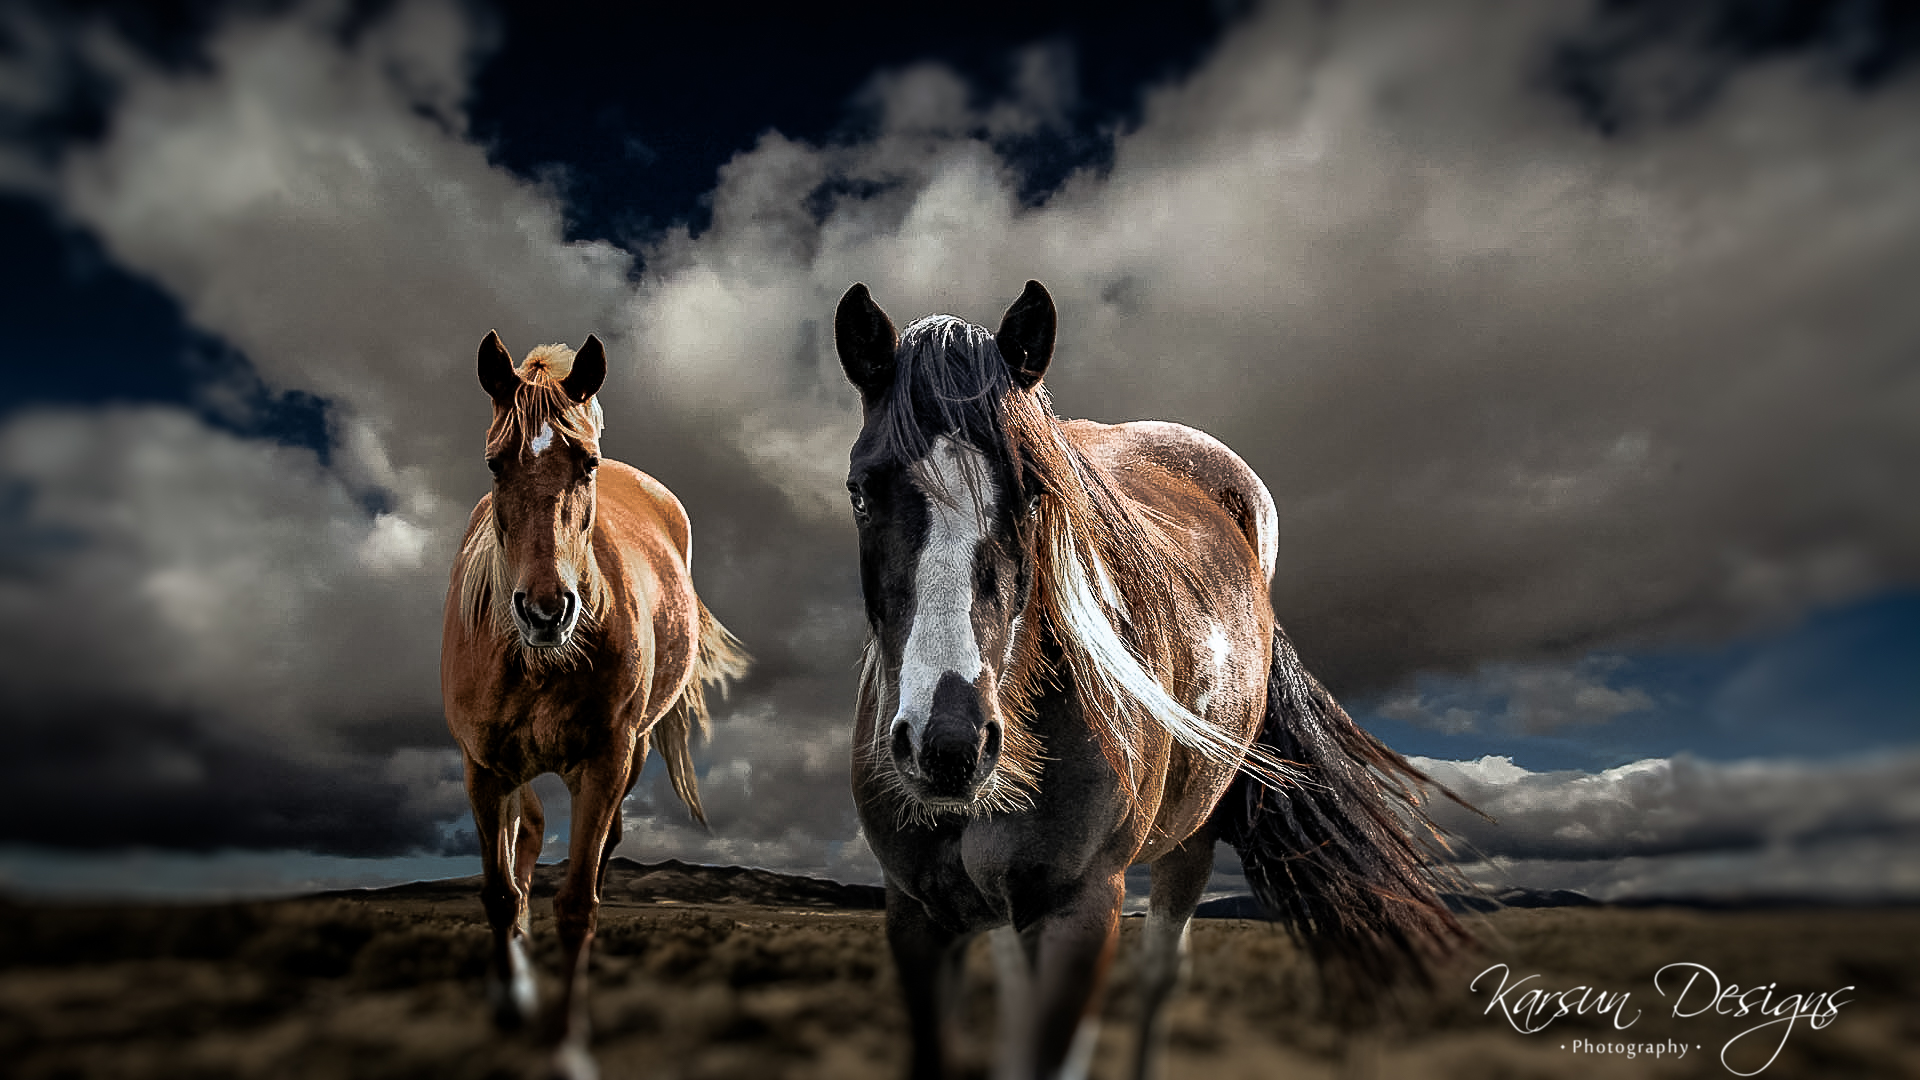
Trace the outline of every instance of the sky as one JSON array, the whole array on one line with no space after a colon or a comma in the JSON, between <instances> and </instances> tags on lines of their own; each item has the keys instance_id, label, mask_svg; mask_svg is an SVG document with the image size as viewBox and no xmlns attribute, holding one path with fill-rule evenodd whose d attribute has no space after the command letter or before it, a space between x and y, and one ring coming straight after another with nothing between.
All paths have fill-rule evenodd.
<instances>
[{"instance_id":1,"label":"sky","mask_svg":"<svg viewBox=\"0 0 1920 1080\"><path fill-rule=\"evenodd\" d=\"M1920 898L1920 305L1920 16L1873 3L1445 2L977 5L949 15L859 3L743 24L716 11L418 1L122 4L93 0L0 8L0 351L0 617L14 628L0 657L0 778L21 810L0 821L0 888L36 895L260 895L476 873L475 841L437 688L440 605L467 511L488 488L475 348L490 328L516 353L597 333L609 347L604 451L666 481L692 514L695 584L757 659L696 753L711 828L692 824L655 764L629 800L623 856L739 864L877 882L846 785L853 677L864 626L843 473L859 410L831 349L833 304L858 279L899 324L938 310L992 326L1029 277L1045 281L1061 311L1049 385L1063 417L1179 420L1221 437L1266 479L1282 518L1275 607L1306 661L1364 724L1497 820L1452 815L1470 877L1490 887L1579 888L1597 896ZM564 851L564 789L547 779L551 847Z\"/></svg>"}]
</instances>

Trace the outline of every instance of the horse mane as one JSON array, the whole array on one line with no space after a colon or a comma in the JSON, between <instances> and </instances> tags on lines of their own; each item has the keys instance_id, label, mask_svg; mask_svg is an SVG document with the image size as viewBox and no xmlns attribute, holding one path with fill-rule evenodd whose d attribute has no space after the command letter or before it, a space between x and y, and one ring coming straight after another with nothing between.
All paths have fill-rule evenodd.
<instances>
[{"instance_id":1,"label":"horse mane","mask_svg":"<svg viewBox=\"0 0 1920 1080\"><path fill-rule=\"evenodd\" d=\"M516 371L520 378L511 407L497 405L485 439L488 456L504 452L517 434L521 454L543 426L578 443L597 443L605 424L598 398L576 403L560 385L572 369L575 351L562 343L532 348ZM483 498L484 518L468 535L457 562L459 577L459 607L462 624L472 633L490 633L507 641L518 641L509 606L512 588L490 493ZM610 591L595 557L589 535L562 539L559 555L563 562L571 561L578 571L576 588L581 598L580 628L566 646L556 649L537 649L521 645L517 652L528 669L538 671L568 667L585 656L579 639L596 625L611 601Z\"/></svg>"},{"instance_id":2,"label":"horse mane","mask_svg":"<svg viewBox=\"0 0 1920 1080\"><path fill-rule=\"evenodd\" d=\"M933 315L913 322L900 335L893 382L874 405L875 450L916 464L917 479L930 480L934 472L919 466L941 434L985 453L1010 455L1018 480L1041 491L1035 530L1033 590L1027 611L1017 622L999 688L1004 731L1001 765L1013 787L1031 790L1041 772L1040 745L1031 732L1031 704L1047 689L1065 680L1077 689L1103 757L1134 793L1139 775L1135 749L1152 725L1201 756L1230 769L1244 768L1275 782L1298 783L1300 772L1257 746L1249 748L1210 725L1176 699L1170 688L1192 680L1194 672L1175 669L1175 658L1183 658L1180 600L1206 596L1204 585L1179 542L1152 512L1124 494L1108 470L1066 439L1045 385L1016 389L991 331L950 315ZM869 642L862 680L879 691L878 646ZM1057 672L1044 653L1048 638L1058 644L1062 670ZM982 799L984 809L996 809L994 798Z\"/></svg>"}]
</instances>

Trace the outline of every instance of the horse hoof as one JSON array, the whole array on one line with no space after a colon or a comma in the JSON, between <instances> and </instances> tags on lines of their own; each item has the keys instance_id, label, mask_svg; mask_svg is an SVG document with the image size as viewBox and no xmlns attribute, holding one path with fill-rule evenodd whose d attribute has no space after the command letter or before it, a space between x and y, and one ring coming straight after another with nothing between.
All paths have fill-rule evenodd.
<instances>
[{"instance_id":1,"label":"horse hoof","mask_svg":"<svg viewBox=\"0 0 1920 1080\"><path fill-rule=\"evenodd\" d=\"M581 1043L565 1042L556 1050L553 1060L553 1080L598 1080L599 1075L597 1065L587 1047Z\"/></svg>"}]
</instances>

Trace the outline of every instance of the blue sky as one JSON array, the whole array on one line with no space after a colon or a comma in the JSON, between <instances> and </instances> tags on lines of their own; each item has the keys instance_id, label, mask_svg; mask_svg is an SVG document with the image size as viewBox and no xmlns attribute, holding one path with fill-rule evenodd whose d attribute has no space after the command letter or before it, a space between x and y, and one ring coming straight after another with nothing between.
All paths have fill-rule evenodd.
<instances>
[{"instance_id":1,"label":"blue sky","mask_svg":"<svg viewBox=\"0 0 1920 1080\"><path fill-rule=\"evenodd\" d=\"M1920 321L1903 285L1920 273L1920 140L1912 130L1920 20L1850 4L1543 4L1489 20L1454 5L976 5L947 16L876 4L742 27L699 9L624 13L437 1L314 3L21 4L0 25L0 309L19 376L0 389L0 613L25 629L0 666L1 721L19 748L0 776L35 808L0 833L0 878L23 890L250 892L466 871L471 836L436 686L439 595L466 510L485 488L472 349L494 327L514 351L597 332L610 346L608 451L665 479L693 513L700 590L760 659L699 753L714 830L693 829L653 771L630 801L628 855L745 863L872 880L845 787L845 722L861 620L840 472L858 417L821 328L845 285L863 279L897 320L940 309L990 322L1033 276L1061 302L1060 356L1048 378L1063 416L1178 419L1221 436L1268 480L1283 519L1276 607L1307 661L1369 727L1406 754L1476 765L1456 778L1492 804L1534 806L1597 789L1676 826L1654 838L1562 850L1522 822L1474 842L1527 863L1524 880L1621 893L1709 887L1802 890L1827 852L1875 843L1881 878L1847 880L1856 895L1919 893L1920 825L1902 794L1920 715L1920 535L1909 492L1920 463ZM1788 829L1776 862L1748 862L1711 801ZM1798 807L1746 800L1752 784L1798 793Z\"/></svg>"},{"instance_id":2,"label":"blue sky","mask_svg":"<svg viewBox=\"0 0 1920 1080\"><path fill-rule=\"evenodd\" d=\"M1920 682L1920 594L1892 591L1866 601L1811 613L1794 626L1713 644L1645 651L1594 653L1575 666L1589 685L1611 693L1609 702L1589 718L1530 724L1524 699L1516 704L1512 670L1498 666L1475 677L1425 673L1415 677L1411 693L1367 702L1355 709L1370 729L1401 751L1441 759L1504 755L1528 769L1605 769L1642 759L1686 753L1717 760L1780 756L1827 759L1910 748L1916 743Z\"/></svg>"}]
</instances>

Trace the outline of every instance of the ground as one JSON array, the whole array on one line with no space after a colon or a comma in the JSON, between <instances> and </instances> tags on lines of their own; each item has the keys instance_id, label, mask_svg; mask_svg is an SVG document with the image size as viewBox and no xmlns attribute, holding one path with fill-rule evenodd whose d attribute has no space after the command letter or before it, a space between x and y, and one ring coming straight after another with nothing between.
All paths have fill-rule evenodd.
<instances>
[{"instance_id":1,"label":"ground","mask_svg":"<svg viewBox=\"0 0 1920 1080\"><path fill-rule=\"evenodd\" d=\"M1709 912L1679 909L1504 910L1478 923L1487 948L1477 959L1350 1035L1317 1015L1317 992L1299 951L1270 925L1227 919L1195 922L1191 978L1172 1008L1167 1078L1729 1077L1720 1048L1790 994L1840 990L1843 1006L1822 1029L1794 1020L1780 1052L1760 1075L1771 1077L1920 1077L1920 909ZM10 1077L226 1078L530 1077L541 1073L532 1037L496 1035L486 1024L482 980L486 931L477 897L445 890L413 895L365 894L264 903L167 907L6 905L0 939L0 1059ZM613 899L603 911L594 972L595 1049L606 1078L894 1078L904 1069L905 1033L878 912L736 904L679 904ZM1558 1018L1537 1034L1520 1034L1473 976L1500 962L1529 989L1629 992L1627 1009ZM1750 1016L1676 1017L1651 982L1661 964L1693 962L1742 987L1778 982ZM1127 919L1094 1075L1119 1077L1128 1051L1132 945L1142 920ZM984 1071L991 1020L990 968L983 942L970 957L969 1025L983 1036L967 1048L976 1068ZM1736 1043L1727 1062L1743 1074L1767 1063L1780 1023ZM545 901L534 923L547 993L558 956ZM1684 1059L1576 1049L1684 1041ZM1502 999L1530 1027L1522 988ZM1618 1032L1612 1016L1640 1016Z\"/></svg>"}]
</instances>

